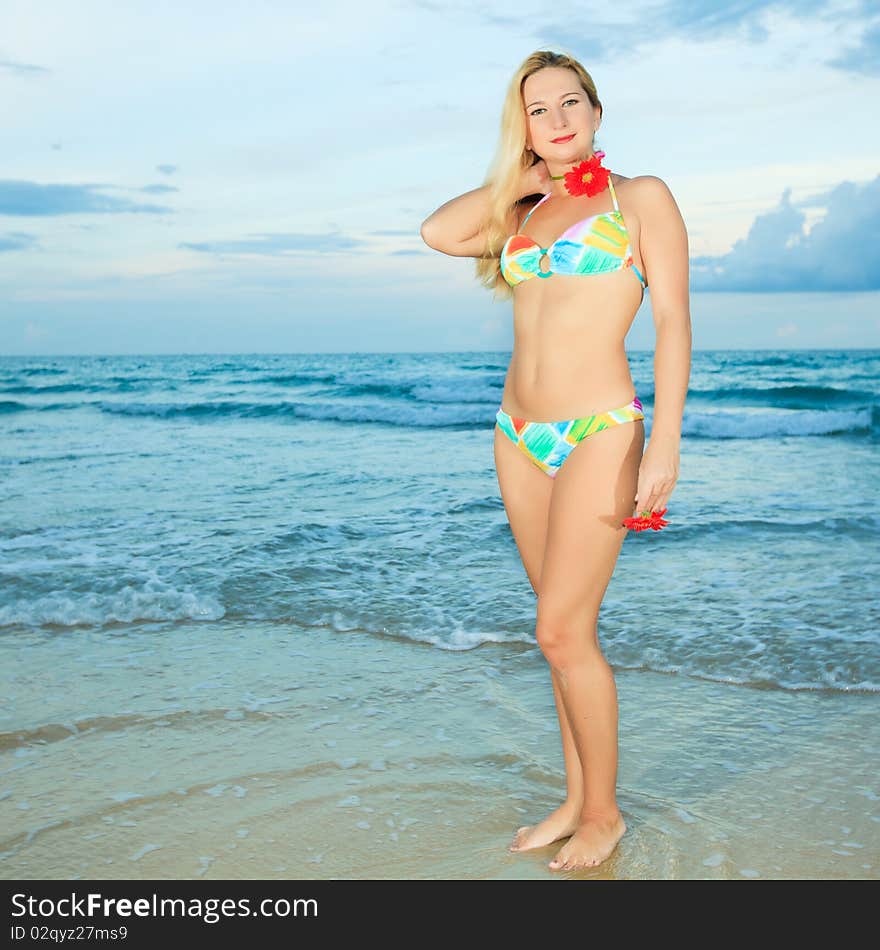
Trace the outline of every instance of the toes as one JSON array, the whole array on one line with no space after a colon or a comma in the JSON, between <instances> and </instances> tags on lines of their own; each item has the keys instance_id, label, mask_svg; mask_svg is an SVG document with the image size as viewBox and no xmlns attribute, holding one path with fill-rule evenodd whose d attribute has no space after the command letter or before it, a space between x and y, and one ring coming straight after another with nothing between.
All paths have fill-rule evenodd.
<instances>
[{"instance_id":1,"label":"toes","mask_svg":"<svg viewBox=\"0 0 880 950\"><path fill-rule=\"evenodd\" d=\"M528 826L522 826L516 831L508 848L509 851L516 851L520 850L521 838L522 833L526 830Z\"/></svg>"},{"instance_id":2,"label":"toes","mask_svg":"<svg viewBox=\"0 0 880 950\"><path fill-rule=\"evenodd\" d=\"M553 860L553 863L556 867L556 869L567 870L566 866L571 862L572 858L570 847L570 843L566 843L556 854Z\"/></svg>"},{"instance_id":3,"label":"toes","mask_svg":"<svg viewBox=\"0 0 880 950\"><path fill-rule=\"evenodd\" d=\"M548 867L554 870L558 870L569 871L577 869L581 865L576 857L562 855L558 855L550 861Z\"/></svg>"},{"instance_id":4,"label":"toes","mask_svg":"<svg viewBox=\"0 0 880 950\"><path fill-rule=\"evenodd\" d=\"M530 826L522 826L516 830L508 850L519 850L519 846L522 842L522 834L528 830Z\"/></svg>"}]
</instances>

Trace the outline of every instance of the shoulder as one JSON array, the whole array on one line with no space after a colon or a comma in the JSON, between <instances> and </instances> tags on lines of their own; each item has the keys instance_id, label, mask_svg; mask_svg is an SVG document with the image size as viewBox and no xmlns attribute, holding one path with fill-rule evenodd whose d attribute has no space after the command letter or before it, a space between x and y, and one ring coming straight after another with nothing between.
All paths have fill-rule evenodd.
<instances>
[{"instance_id":1,"label":"shoulder","mask_svg":"<svg viewBox=\"0 0 880 950\"><path fill-rule=\"evenodd\" d=\"M620 177L620 183L615 183L625 196L625 200L629 203L643 223L665 219L669 217L680 218L681 214L671 190L666 182L661 177L650 175L643 175L630 178Z\"/></svg>"},{"instance_id":2,"label":"shoulder","mask_svg":"<svg viewBox=\"0 0 880 950\"><path fill-rule=\"evenodd\" d=\"M639 208L648 212L668 210L677 206L669 186L662 178L652 175L642 175L631 178L620 177L620 182L624 185L626 193Z\"/></svg>"},{"instance_id":3,"label":"shoulder","mask_svg":"<svg viewBox=\"0 0 880 950\"><path fill-rule=\"evenodd\" d=\"M671 191L666 183L662 178L651 175L643 175L630 178L614 174L616 188L623 186L628 194L632 194L634 198L650 202L661 202L672 197Z\"/></svg>"}]
</instances>

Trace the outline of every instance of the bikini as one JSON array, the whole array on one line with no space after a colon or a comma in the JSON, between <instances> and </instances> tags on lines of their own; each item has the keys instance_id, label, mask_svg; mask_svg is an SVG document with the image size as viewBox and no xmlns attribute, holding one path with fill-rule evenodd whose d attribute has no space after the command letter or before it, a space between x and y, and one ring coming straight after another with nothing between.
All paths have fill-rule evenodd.
<instances>
[{"instance_id":1,"label":"bikini","mask_svg":"<svg viewBox=\"0 0 880 950\"><path fill-rule=\"evenodd\" d=\"M608 181L614 207L612 211L593 215L575 223L546 249L525 234L517 233L510 236L502 248L500 260L501 274L511 287L535 277L547 278L557 274L588 276L630 268L645 289L648 284L633 262L629 236L610 175ZM496 425L535 464L550 477L554 477L577 444L594 433L612 426L645 418L641 401L635 396L628 405L595 415L560 421L533 421L511 416L500 407L496 414ZM537 208L550 197L549 192L531 210L521 224L522 228ZM551 269L542 271L539 264L546 254Z\"/></svg>"}]
</instances>

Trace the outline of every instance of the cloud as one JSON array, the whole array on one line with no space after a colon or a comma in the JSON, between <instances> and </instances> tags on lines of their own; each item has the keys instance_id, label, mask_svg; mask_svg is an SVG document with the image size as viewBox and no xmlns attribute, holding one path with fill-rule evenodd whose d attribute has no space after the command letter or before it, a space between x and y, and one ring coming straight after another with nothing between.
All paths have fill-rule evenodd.
<instances>
[{"instance_id":1,"label":"cloud","mask_svg":"<svg viewBox=\"0 0 880 950\"><path fill-rule=\"evenodd\" d=\"M127 199L100 194L97 190L103 187L114 187L97 184L77 185L42 184L18 180L0 180L0 214L19 216L48 216L89 213L168 213L174 209L158 205L138 204Z\"/></svg>"},{"instance_id":2,"label":"cloud","mask_svg":"<svg viewBox=\"0 0 880 950\"><path fill-rule=\"evenodd\" d=\"M783 13L798 23L810 19L827 24L831 29L839 28L841 24L856 25L864 19L865 28L857 47L825 61L825 65L844 71L879 74L878 53L880 29L873 0L829 4L824 0L726 0L707 4L704 0L670 0L653 9L656 19L652 26L641 22L644 35L650 37L676 35L688 41L713 41L725 35L731 35L755 45L774 40L774 30L767 27L768 15Z\"/></svg>"},{"instance_id":3,"label":"cloud","mask_svg":"<svg viewBox=\"0 0 880 950\"><path fill-rule=\"evenodd\" d=\"M793 17L799 17L820 15L827 4L826 0L749 0L745 3L740 0L724 0L708 3L703 0L671 0L654 8L657 29L672 31L691 40L714 40L725 34L736 34L753 43L765 42L771 35L763 22L769 12L784 11ZM834 12L832 19L839 19L839 12Z\"/></svg>"},{"instance_id":4,"label":"cloud","mask_svg":"<svg viewBox=\"0 0 880 950\"><path fill-rule=\"evenodd\" d=\"M606 20L592 13L555 20L545 18L537 28L533 16L512 11L482 13L481 20L489 25L506 29L519 28L537 37L537 47L574 53L582 62L611 62L623 56L634 55L656 44L658 37L695 44L729 38L751 45L771 44L775 41L780 14L800 24L809 19L826 25L829 38L844 24L851 28L863 23L864 30L856 46L826 60L824 65L843 71L872 75L880 75L880 28L874 0L845 0L841 3L828 4L826 0L713 0L667 0L636 9L637 23L622 23L618 16ZM422 0L418 5L432 12L438 8L435 4Z\"/></svg>"},{"instance_id":5,"label":"cloud","mask_svg":"<svg viewBox=\"0 0 880 950\"><path fill-rule=\"evenodd\" d=\"M178 166L171 164L161 164L156 166L156 170L163 174L169 175L173 174L178 170Z\"/></svg>"},{"instance_id":6,"label":"cloud","mask_svg":"<svg viewBox=\"0 0 880 950\"><path fill-rule=\"evenodd\" d=\"M26 250L38 246L38 244L36 236L23 232L8 232L4 235L0 235L0 252Z\"/></svg>"},{"instance_id":7,"label":"cloud","mask_svg":"<svg viewBox=\"0 0 880 950\"><path fill-rule=\"evenodd\" d=\"M693 290L763 292L790 291L867 291L880 289L880 243L874 239L880 225L880 180L879 176L864 185L846 181L827 192L793 205L790 200L791 189L786 189L778 207L756 218L745 238L737 241L728 253L717 257L691 258L691 286ZM806 215L801 209L816 206L827 209L825 215L807 232L805 225Z\"/></svg>"},{"instance_id":8,"label":"cloud","mask_svg":"<svg viewBox=\"0 0 880 950\"><path fill-rule=\"evenodd\" d=\"M857 46L845 50L838 56L828 60L827 64L839 69L860 73L866 75L880 76L880 22L876 22L864 31Z\"/></svg>"},{"instance_id":9,"label":"cloud","mask_svg":"<svg viewBox=\"0 0 880 950\"><path fill-rule=\"evenodd\" d=\"M177 187L167 185L159 183L144 186L139 190L148 193L159 194L180 191Z\"/></svg>"},{"instance_id":10,"label":"cloud","mask_svg":"<svg viewBox=\"0 0 880 950\"><path fill-rule=\"evenodd\" d=\"M28 75L36 73L48 73L51 71L44 67L33 64L0 60L0 70L5 70L22 75Z\"/></svg>"},{"instance_id":11,"label":"cloud","mask_svg":"<svg viewBox=\"0 0 880 950\"><path fill-rule=\"evenodd\" d=\"M179 247L206 253L216 253L276 255L291 251L308 251L324 253L333 253L364 246L365 242L337 234L312 234L276 233L274 234L258 234L251 237L221 241L205 242L187 242L179 244Z\"/></svg>"}]
</instances>

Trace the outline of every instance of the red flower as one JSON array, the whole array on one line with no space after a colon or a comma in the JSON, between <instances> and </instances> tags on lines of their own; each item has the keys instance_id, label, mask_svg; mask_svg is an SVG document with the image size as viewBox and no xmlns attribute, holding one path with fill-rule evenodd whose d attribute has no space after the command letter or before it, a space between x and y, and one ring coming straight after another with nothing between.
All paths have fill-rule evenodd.
<instances>
[{"instance_id":1,"label":"red flower","mask_svg":"<svg viewBox=\"0 0 880 950\"><path fill-rule=\"evenodd\" d=\"M582 195L591 196L598 194L606 188L610 174L609 170L601 166L601 160L605 154L602 150L596 152L588 159L578 164L564 176L566 189L571 195L578 196Z\"/></svg>"},{"instance_id":2,"label":"red flower","mask_svg":"<svg viewBox=\"0 0 880 950\"><path fill-rule=\"evenodd\" d=\"M668 509L665 507L659 511L652 511L648 514L644 514L638 517L625 518L622 524L631 530L640 531L649 529L660 530L669 524L663 517Z\"/></svg>"}]
</instances>

